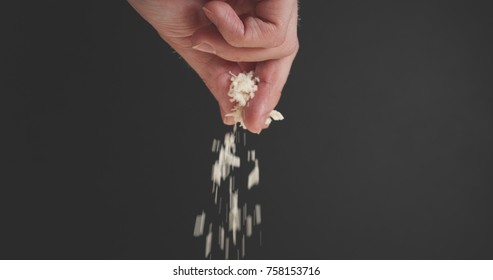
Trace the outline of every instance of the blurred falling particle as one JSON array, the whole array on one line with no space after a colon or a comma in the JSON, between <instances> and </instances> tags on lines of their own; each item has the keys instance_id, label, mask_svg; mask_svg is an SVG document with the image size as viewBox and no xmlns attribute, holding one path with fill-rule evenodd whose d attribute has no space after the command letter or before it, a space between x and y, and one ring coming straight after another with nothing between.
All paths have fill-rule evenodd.
<instances>
[{"instance_id":1,"label":"blurred falling particle","mask_svg":"<svg viewBox=\"0 0 493 280\"><path fill-rule=\"evenodd\" d=\"M256 225L262 224L261 223L261 205L257 204L255 206L255 215Z\"/></svg>"},{"instance_id":2,"label":"blurred falling particle","mask_svg":"<svg viewBox=\"0 0 493 280\"><path fill-rule=\"evenodd\" d=\"M246 221L246 233L247 237L251 237L252 235L252 226L253 228L252 221L252 216L250 215L248 215Z\"/></svg>"},{"instance_id":3,"label":"blurred falling particle","mask_svg":"<svg viewBox=\"0 0 493 280\"><path fill-rule=\"evenodd\" d=\"M193 236L195 237L202 236L204 231L205 221L206 215L204 211L202 211L202 213L198 215L197 216L195 221L194 232Z\"/></svg>"},{"instance_id":4,"label":"blurred falling particle","mask_svg":"<svg viewBox=\"0 0 493 280\"><path fill-rule=\"evenodd\" d=\"M209 230L205 238L205 258L211 259L215 248L224 253L224 258L229 259L235 256L230 252L235 252L238 259L245 258L248 241L254 234L254 228L261 223L260 204L257 203L249 215L248 211L248 203L245 201L240 207L239 201L240 189L243 198L243 190L248 191L254 186L259 185L259 164L255 154L255 150L246 150L247 162L254 162L254 167L248 174L246 184L236 186L236 179L234 170L241 167L241 158L237 154L237 143L241 144L241 133L237 131L235 126L232 133L226 133L223 143L218 139L213 139L211 151L218 154L218 158L212 166L211 179L212 183L212 198L217 214L210 217ZM194 232L195 237L203 236L206 219L205 210L196 217ZM246 133L243 133L243 142L246 147ZM259 237L260 245L262 242L261 231L259 231ZM215 228L213 228L212 220L214 222ZM225 183L229 188L224 188ZM225 201L223 206L223 197Z\"/></svg>"},{"instance_id":5,"label":"blurred falling particle","mask_svg":"<svg viewBox=\"0 0 493 280\"><path fill-rule=\"evenodd\" d=\"M225 258L226 260L229 259L229 238L228 236L225 240Z\"/></svg>"},{"instance_id":6,"label":"blurred falling particle","mask_svg":"<svg viewBox=\"0 0 493 280\"><path fill-rule=\"evenodd\" d=\"M250 173L248 177L248 189L250 189L254 186L258 185L259 183L259 171L258 160L255 160L255 164L254 168Z\"/></svg>"},{"instance_id":7,"label":"blurred falling particle","mask_svg":"<svg viewBox=\"0 0 493 280\"><path fill-rule=\"evenodd\" d=\"M207 258L211 252L212 244L212 232L209 232L207 235L206 239L205 252L205 257Z\"/></svg>"}]
</instances>

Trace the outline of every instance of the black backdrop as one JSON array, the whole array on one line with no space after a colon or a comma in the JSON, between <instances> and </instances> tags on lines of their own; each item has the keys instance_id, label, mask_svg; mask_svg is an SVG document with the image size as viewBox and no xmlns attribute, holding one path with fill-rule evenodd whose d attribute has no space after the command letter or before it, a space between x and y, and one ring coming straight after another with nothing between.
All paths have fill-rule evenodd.
<instances>
[{"instance_id":1,"label":"black backdrop","mask_svg":"<svg viewBox=\"0 0 493 280\"><path fill-rule=\"evenodd\" d=\"M248 135L260 159L263 212L263 248L250 258L301 259L478 259L493 257L493 112L492 5L485 1L301 1L299 35L302 46L278 108L287 118L258 136ZM211 142L230 129L222 125L216 103L196 75L124 1L3 1L1 11L0 101L2 109L0 199L0 259L201 259L204 245L192 237L194 219L210 192L210 169L215 156L210 152Z\"/></svg>"}]
</instances>

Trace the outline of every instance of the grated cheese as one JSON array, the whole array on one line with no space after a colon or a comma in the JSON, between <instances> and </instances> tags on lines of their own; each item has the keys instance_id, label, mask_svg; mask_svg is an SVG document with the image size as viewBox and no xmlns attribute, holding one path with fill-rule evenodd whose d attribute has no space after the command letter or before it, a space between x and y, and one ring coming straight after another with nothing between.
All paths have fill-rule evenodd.
<instances>
[{"instance_id":1,"label":"grated cheese","mask_svg":"<svg viewBox=\"0 0 493 280\"><path fill-rule=\"evenodd\" d=\"M252 233L252 229L253 225L252 220L252 216L250 215L248 215L246 221L246 233L247 237L251 237Z\"/></svg>"},{"instance_id":2,"label":"grated cheese","mask_svg":"<svg viewBox=\"0 0 493 280\"><path fill-rule=\"evenodd\" d=\"M212 246L212 232L209 232L207 235L206 239L205 256L206 258L210 255Z\"/></svg>"},{"instance_id":3,"label":"grated cheese","mask_svg":"<svg viewBox=\"0 0 493 280\"><path fill-rule=\"evenodd\" d=\"M258 204L255 205L255 211L254 209L255 214L256 224L261 224L261 206Z\"/></svg>"},{"instance_id":4,"label":"grated cheese","mask_svg":"<svg viewBox=\"0 0 493 280\"><path fill-rule=\"evenodd\" d=\"M259 171L258 160L255 160L255 166L253 170L250 173L248 177L248 189L250 189L254 186L259 184Z\"/></svg>"},{"instance_id":5,"label":"grated cheese","mask_svg":"<svg viewBox=\"0 0 493 280\"><path fill-rule=\"evenodd\" d=\"M204 211L202 211L202 213L198 215L197 215L195 223L194 232L193 236L196 237L203 235L205 223L205 219L206 215Z\"/></svg>"},{"instance_id":6,"label":"grated cheese","mask_svg":"<svg viewBox=\"0 0 493 280\"><path fill-rule=\"evenodd\" d=\"M258 84L260 80L258 77L254 76L254 72L252 71L246 73L240 73L236 75L230 72L231 76L231 84L228 93L229 98L230 96L230 102L235 103L231 113L226 114L225 116L233 118L235 123L239 123L241 128L246 128L243 117L244 113L244 107L247 106L249 100L255 97L255 93L258 89ZM284 119L283 115L279 112L275 110L269 113L269 117L265 121L265 123L268 127L273 120L278 121Z\"/></svg>"},{"instance_id":7,"label":"grated cheese","mask_svg":"<svg viewBox=\"0 0 493 280\"><path fill-rule=\"evenodd\" d=\"M246 163L241 164L244 159L240 157L237 148L241 148L241 141L246 148L246 132L243 132L243 139L235 124L232 132L226 133L223 140L213 139L211 150L219 156L213 164L211 173L212 189L212 200L216 215L207 215L209 231L204 235L204 229L206 221L205 210L195 218L194 237L201 237L205 239L205 258L211 258L219 254L226 259L237 258L245 258L247 246L254 235L259 237L260 247L262 243L262 231L258 229L261 223L261 214L260 203L252 207L247 207L248 196L243 195L259 184L259 163L254 150L246 150ZM233 110L228 116L232 116L240 126L245 127L243 121L243 111L251 99L255 97L255 93L258 89L259 78L255 77L253 72L232 74L230 89L228 93L231 102L235 103ZM245 182L236 182L235 176L241 174L245 166L253 166L247 177ZM283 115L274 109L266 121L267 126L274 120L283 120Z\"/></svg>"}]
</instances>

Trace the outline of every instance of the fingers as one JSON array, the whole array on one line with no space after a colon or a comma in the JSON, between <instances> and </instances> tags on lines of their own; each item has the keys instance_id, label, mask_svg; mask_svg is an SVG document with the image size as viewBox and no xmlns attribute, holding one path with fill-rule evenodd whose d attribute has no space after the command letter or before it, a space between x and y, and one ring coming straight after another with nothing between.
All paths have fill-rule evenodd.
<instances>
[{"instance_id":1,"label":"fingers","mask_svg":"<svg viewBox=\"0 0 493 280\"><path fill-rule=\"evenodd\" d=\"M230 117L224 116L232 111L234 104L230 102L230 98L227 94L231 83L231 77L230 72L237 73L253 70L260 79L257 91L254 98L250 101L245 109L244 120L247 129L254 133L259 133L262 129L266 128L265 122L269 116L270 112L275 108L280 98L282 90L287 80L292 64L297 53L297 50L292 54L284 58L257 63L236 63L227 61L215 55L201 53L191 49L185 50L181 49L179 52L182 56L198 74L202 79L217 101L219 105L223 122L228 125L234 125L234 120Z\"/></svg>"},{"instance_id":2,"label":"fingers","mask_svg":"<svg viewBox=\"0 0 493 280\"><path fill-rule=\"evenodd\" d=\"M246 47L251 48L272 48L280 46L284 43L288 28L289 19L294 16L297 9L296 0L268 0L266 1L258 1L253 8L254 11L246 11L243 20L240 16L228 3L221 1L210 1L205 4L203 9L207 17L217 28L228 44L235 47L242 48Z\"/></svg>"},{"instance_id":3,"label":"fingers","mask_svg":"<svg viewBox=\"0 0 493 280\"><path fill-rule=\"evenodd\" d=\"M233 124L234 120L230 117L224 116L232 110L234 104L230 102L228 94L230 83L230 72L237 73L254 70L261 80L255 98L250 101L245 109L244 120L247 129L258 134L265 126L265 122L271 112L277 104L286 81L298 47L298 42L296 34L297 26L297 0L229 1L234 4L234 8L225 1L208 1L203 8L204 14L200 14L200 4L204 1L194 1L197 5L191 9L189 5L184 5L180 8L174 7L175 1L159 1L129 0L132 5L155 27L163 38L181 55L203 80L218 102L224 124ZM209 24L208 19L215 25L209 27L203 27ZM178 19L183 20L177 24Z\"/></svg>"},{"instance_id":4,"label":"fingers","mask_svg":"<svg viewBox=\"0 0 493 280\"><path fill-rule=\"evenodd\" d=\"M297 6L295 0L293 13L284 25L287 29L287 33L282 44L278 46L270 48L260 47L237 47L229 43L217 25L210 25L202 28L196 31L191 38L193 48L198 51L214 54L226 60L237 62L258 62L286 57L295 52L298 46L297 29L298 20L297 15ZM222 6L226 5L229 9L233 9L226 3L220 2ZM260 2L266 3L277 2L270 0ZM263 4L257 4L257 10L262 10L259 6ZM236 12L232 11L237 16Z\"/></svg>"},{"instance_id":5,"label":"fingers","mask_svg":"<svg viewBox=\"0 0 493 280\"><path fill-rule=\"evenodd\" d=\"M287 38L284 43L277 47L271 48L240 48L232 46L228 43L214 26L207 26L195 32L192 38L192 44L194 49L200 51L217 55L226 60L237 62L257 62L274 59L278 59L290 55L296 50L298 42L296 31ZM293 23L294 27L289 29L296 30L296 18Z\"/></svg>"},{"instance_id":6,"label":"fingers","mask_svg":"<svg viewBox=\"0 0 493 280\"><path fill-rule=\"evenodd\" d=\"M266 0L257 3L256 10L258 18L248 17L242 21L235 10L229 4L219 1L210 1L204 7L205 15L215 24L203 28L194 33L191 39L195 50L215 55L227 61L240 62L240 66L246 62L256 62L255 71L260 80L255 98L250 101L245 109L244 120L247 129L257 134L263 129L267 127L266 120L279 101L283 87L286 83L291 67L299 47L297 36L297 1L285 0L278 1ZM247 32L254 31L253 35ZM254 21L259 21L256 26ZM245 73L245 69L240 69ZM231 120L225 120L226 123Z\"/></svg>"},{"instance_id":7,"label":"fingers","mask_svg":"<svg viewBox=\"0 0 493 280\"><path fill-rule=\"evenodd\" d=\"M260 133L262 129L269 127L265 123L268 118L270 113L276 106L280 99L282 90L287 80L293 62L297 52L296 50L292 55L286 57L278 60L272 60L261 63L259 63L256 69L256 73L260 80L257 91L254 98L249 102L246 108L244 119L245 124L248 130L254 133Z\"/></svg>"}]
</instances>

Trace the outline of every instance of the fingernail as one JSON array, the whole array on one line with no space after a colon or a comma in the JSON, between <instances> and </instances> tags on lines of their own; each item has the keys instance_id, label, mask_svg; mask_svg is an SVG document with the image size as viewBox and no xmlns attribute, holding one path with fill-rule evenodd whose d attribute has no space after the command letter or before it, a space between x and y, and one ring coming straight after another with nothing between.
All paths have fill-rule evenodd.
<instances>
[{"instance_id":1,"label":"fingernail","mask_svg":"<svg viewBox=\"0 0 493 280\"><path fill-rule=\"evenodd\" d=\"M204 12L212 23L213 22L215 25L215 19L213 13L208 9L204 7L203 6L203 10Z\"/></svg>"},{"instance_id":2,"label":"fingernail","mask_svg":"<svg viewBox=\"0 0 493 280\"><path fill-rule=\"evenodd\" d=\"M269 117L267 117L263 123L263 125L261 129L255 132L255 133L260 134L261 131L265 129L269 128L270 124L272 123L272 119Z\"/></svg>"},{"instance_id":3,"label":"fingernail","mask_svg":"<svg viewBox=\"0 0 493 280\"><path fill-rule=\"evenodd\" d=\"M211 45L208 43L204 42L192 47L194 49L203 52L212 54L216 54L215 48Z\"/></svg>"}]
</instances>

